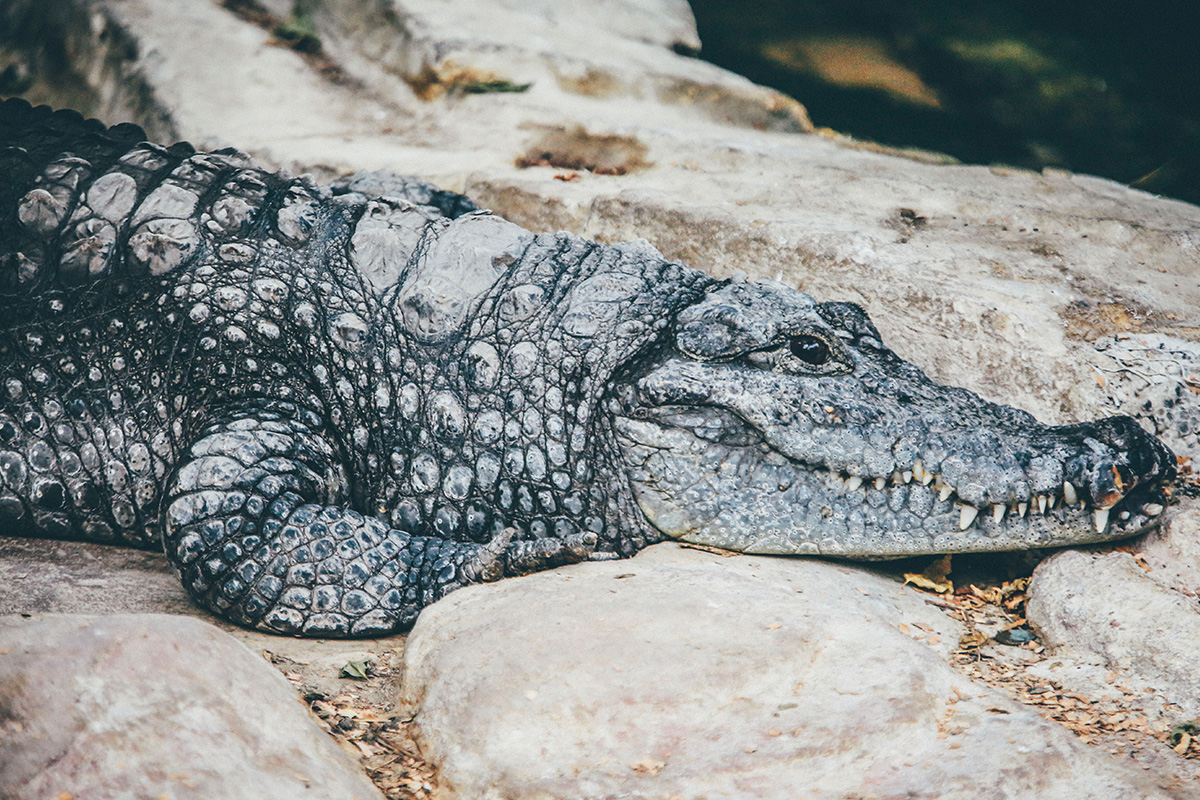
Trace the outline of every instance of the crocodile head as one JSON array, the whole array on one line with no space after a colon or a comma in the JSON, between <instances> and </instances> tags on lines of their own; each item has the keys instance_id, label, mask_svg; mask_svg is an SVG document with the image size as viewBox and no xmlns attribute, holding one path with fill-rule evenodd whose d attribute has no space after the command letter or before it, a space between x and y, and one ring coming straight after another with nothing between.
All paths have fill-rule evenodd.
<instances>
[{"instance_id":1,"label":"crocodile head","mask_svg":"<svg viewBox=\"0 0 1200 800\"><path fill-rule=\"evenodd\" d=\"M1019 549L1091 542L1129 536L1154 526L1165 502L1162 485L1175 476L1173 453L1126 416L1057 427L1043 425L1026 412L988 402L963 389L938 385L886 348L862 308L848 303L821 303L775 282L741 282L721 284L677 316L671 337L618 386L612 401L616 437L638 502L650 523L668 537L745 552L879 558L935 553Z\"/></svg>"}]
</instances>

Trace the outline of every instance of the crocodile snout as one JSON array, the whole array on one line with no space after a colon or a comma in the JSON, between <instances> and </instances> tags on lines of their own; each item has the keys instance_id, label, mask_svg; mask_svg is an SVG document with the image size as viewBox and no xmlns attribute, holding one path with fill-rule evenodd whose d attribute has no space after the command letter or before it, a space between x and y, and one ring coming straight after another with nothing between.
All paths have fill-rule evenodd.
<instances>
[{"instance_id":1,"label":"crocodile snout","mask_svg":"<svg viewBox=\"0 0 1200 800\"><path fill-rule=\"evenodd\" d=\"M1064 478L1081 493L1081 498L1098 510L1109 509L1141 487L1156 485L1172 480L1176 473L1176 457L1160 440L1144 431L1133 418L1119 416L1052 429L1053 433L1066 439L1078 453L1065 464Z\"/></svg>"}]
</instances>

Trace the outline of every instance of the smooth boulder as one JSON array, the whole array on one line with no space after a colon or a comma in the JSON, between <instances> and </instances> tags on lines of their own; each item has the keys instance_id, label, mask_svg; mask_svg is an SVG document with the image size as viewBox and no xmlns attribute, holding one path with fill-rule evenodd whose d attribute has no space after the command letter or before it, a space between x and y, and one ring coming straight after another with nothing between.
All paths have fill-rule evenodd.
<instances>
[{"instance_id":1,"label":"smooth boulder","mask_svg":"<svg viewBox=\"0 0 1200 800\"><path fill-rule=\"evenodd\" d=\"M216 627L193 618L161 614L124 614L108 616L58 615L0 617L0 798L116 800L167 797L177 800L291 800L308 797L324 800L376 800L382 797L354 761L317 727L294 690L272 666Z\"/></svg>"},{"instance_id":2,"label":"smooth boulder","mask_svg":"<svg viewBox=\"0 0 1200 800\"><path fill-rule=\"evenodd\" d=\"M453 798L793 798L799 796L953 798L1168 797L1152 779L1079 742L1072 734L992 689L973 683L946 663L958 626L911 589L866 569L804 559L727 558L665 543L629 561L586 564L456 593L424 612L409 638L401 703L416 719L425 755L440 766L441 790Z\"/></svg>"}]
</instances>

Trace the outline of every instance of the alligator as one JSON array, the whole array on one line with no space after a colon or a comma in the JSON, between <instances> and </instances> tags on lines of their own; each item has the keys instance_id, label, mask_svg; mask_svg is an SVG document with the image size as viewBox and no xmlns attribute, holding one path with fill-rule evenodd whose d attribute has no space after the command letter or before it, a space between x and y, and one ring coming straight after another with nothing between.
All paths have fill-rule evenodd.
<instances>
[{"instance_id":1,"label":"alligator","mask_svg":"<svg viewBox=\"0 0 1200 800\"><path fill-rule=\"evenodd\" d=\"M161 548L197 604L237 624L285 634L327 637L377 636L410 626L422 608L458 587L585 560L623 557L667 538L748 553L807 554L859 559L1071 545L1131 536L1158 524L1176 468L1172 452L1127 416L1052 428L1024 412L936 383L887 348L862 307L819 301L775 281L720 280L665 258L645 240L605 246L567 233L535 234L428 184L361 177L329 185L259 169L238 151L157 145L132 123L113 126L11 98L0 105L0 399L0 515L4 533Z\"/></svg>"}]
</instances>

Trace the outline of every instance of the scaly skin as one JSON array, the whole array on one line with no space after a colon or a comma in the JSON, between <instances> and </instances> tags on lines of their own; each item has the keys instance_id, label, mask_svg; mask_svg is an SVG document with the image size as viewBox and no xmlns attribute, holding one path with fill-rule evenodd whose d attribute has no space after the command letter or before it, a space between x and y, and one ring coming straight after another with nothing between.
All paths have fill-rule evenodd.
<instances>
[{"instance_id":1,"label":"scaly skin","mask_svg":"<svg viewBox=\"0 0 1200 800\"><path fill-rule=\"evenodd\" d=\"M667 535L747 551L867 557L1064 544L1127 536L1154 524L1175 465L1169 451L1127 418L1049 429L1025 414L934 383L886 349L860 308L822 303L773 282L721 282L665 259L645 242L605 247L567 234L532 234L429 186L367 176L331 189L254 169L240 153L150 145L134 125L113 127L10 100L0 108L0 303L0 518L9 532L163 548L197 603L238 623L282 633L322 636L376 635L409 626L423 607L456 587L585 559L627 556Z\"/></svg>"}]
</instances>

